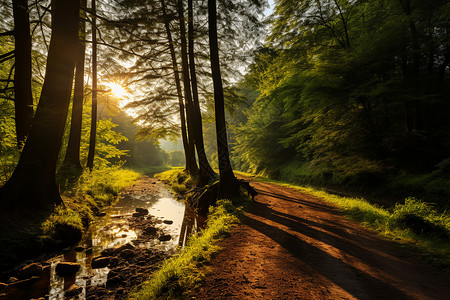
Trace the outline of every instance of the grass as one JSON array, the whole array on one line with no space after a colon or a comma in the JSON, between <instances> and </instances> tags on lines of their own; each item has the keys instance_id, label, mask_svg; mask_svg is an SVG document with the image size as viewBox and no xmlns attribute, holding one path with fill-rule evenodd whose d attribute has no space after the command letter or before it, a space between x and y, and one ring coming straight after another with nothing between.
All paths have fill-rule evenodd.
<instances>
[{"instance_id":1,"label":"grass","mask_svg":"<svg viewBox=\"0 0 450 300\"><path fill-rule=\"evenodd\" d=\"M105 167L105 168L93 170L92 172L85 171L80 177L77 183L71 190L65 191L63 195L67 197L70 202L70 199L79 200L101 207L112 204L111 203L116 199L119 192L124 188L132 184L139 178L141 177L141 174L131 170L123 169L116 167Z\"/></svg>"},{"instance_id":2,"label":"grass","mask_svg":"<svg viewBox=\"0 0 450 300\"><path fill-rule=\"evenodd\" d=\"M191 177L183 171L183 168L178 167L155 175L155 177L165 182L170 185L172 190L176 193L183 195L185 195L190 188L196 183L196 179Z\"/></svg>"},{"instance_id":3,"label":"grass","mask_svg":"<svg viewBox=\"0 0 450 300\"><path fill-rule=\"evenodd\" d=\"M178 254L164 261L160 269L156 272L136 290L129 295L129 299L173 299L188 298L190 291L201 283L205 276L205 274L200 267L211 259L211 256L221 248L216 244L222 237L230 231L234 224L238 222L237 214L239 213L239 208L236 209L230 200L219 200L217 206L210 209L207 227L191 237L186 247Z\"/></svg>"},{"instance_id":4,"label":"grass","mask_svg":"<svg viewBox=\"0 0 450 300\"><path fill-rule=\"evenodd\" d=\"M378 232L385 238L394 241L407 248L424 259L431 264L436 266L445 272L450 272L450 215L446 212L438 212L432 204L427 203L411 198L405 199L404 203L397 203L392 209L386 209L377 205L373 204L362 198L343 197L309 187L303 187L269 179L265 177L256 176L252 174L240 172L235 172L238 174L254 177L256 181L269 182L293 188L322 199L330 203L340 209L344 215L355 221L359 222L364 226Z\"/></svg>"},{"instance_id":5,"label":"grass","mask_svg":"<svg viewBox=\"0 0 450 300\"><path fill-rule=\"evenodd\" d=\"M164 172L168 170L172 169L172 167L165 165L163 166L144 166L146 167L138 166L129 166L129 170L130 169L138 173L148 175L152 175L156 173Z\"/></svg>"}]
</instances>

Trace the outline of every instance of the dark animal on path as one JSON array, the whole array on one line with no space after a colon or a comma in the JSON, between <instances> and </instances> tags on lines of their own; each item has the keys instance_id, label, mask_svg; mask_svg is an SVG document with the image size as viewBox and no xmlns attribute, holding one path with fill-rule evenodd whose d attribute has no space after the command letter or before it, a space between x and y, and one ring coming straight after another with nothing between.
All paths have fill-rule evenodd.
<instances>
[{"instance_id":1,"label":"dark animal on path","mask_svg":"<svg viewBox=\"0 0 450 300\"><path fill-rule=\"evenodd\" d=\"M249 182L243 180L239 180L240 185L245 189L247 190L248 194L249 197L250 195L253 201L255 197L258 193L249 183Z\"/></svg>"}]
</instances>

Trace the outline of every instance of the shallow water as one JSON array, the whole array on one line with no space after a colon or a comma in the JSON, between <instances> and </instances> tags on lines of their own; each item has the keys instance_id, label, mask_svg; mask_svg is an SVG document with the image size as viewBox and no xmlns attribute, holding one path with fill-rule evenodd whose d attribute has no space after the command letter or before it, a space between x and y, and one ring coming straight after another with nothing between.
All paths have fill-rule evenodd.
<instances>
[{"instance_id":1,"label":"shallow water","mask_svg":"<svg viewBox=\"0 0 450 300\"><path fill-rule=\"evenodd\" d=\"M83 248L75 251L76 247L69 249L63 254L52 258L48 261L51 265L49 270L33 285L26 287L28 297L44 296L49 295L49 299L64 299L64 292L73 284L83 287L83 291L76 299L85 299L86 286L97 285L105 285L109 268L91 269L92 258L99 256L102 250L109 248L114 248L129 243L133 244L137 247L157 249L169 254L175 253L179 247L183 247L188 236L198 228L197 219L193 210L175 199L171 192L164 184L157 182L150 191L146 189L144 185L137 186L123 193L116 204L104 210L106 214L104 217L96 217L78 246ZM149 213L158 224L154 225L165 234L171 235L171 240L163 242L159 241L157 237L139 243L135 243L141 234L140 230L131 228L128 222L137 207L148 209ZM81 269L75 276L65 277L58 276L55 271L56 264L62 261L76 262L81 265ZM22 291L18 290L6 299L22 299L22 297L17 298ZM163 220L171 220L173 224L165 224Z\"/></svg>"}]
</instances>

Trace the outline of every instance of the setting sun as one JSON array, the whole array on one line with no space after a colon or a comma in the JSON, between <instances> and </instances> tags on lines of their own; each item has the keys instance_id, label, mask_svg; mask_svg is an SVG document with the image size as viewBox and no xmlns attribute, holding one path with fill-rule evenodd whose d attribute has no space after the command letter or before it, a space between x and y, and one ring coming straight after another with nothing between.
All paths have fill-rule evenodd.
<instances>
[{"instance_id":1,"label":"setting sun","mask_svg":"<svg viewBox=\"0 0 450 300\"><path fill-rule=\"evenodd\" d=\"M121 85L115 82L109 82L105 84L110 88L112 94L116 97L122 99L128 95L128 93L126 89Z\"/></svg>"}]
</instances>

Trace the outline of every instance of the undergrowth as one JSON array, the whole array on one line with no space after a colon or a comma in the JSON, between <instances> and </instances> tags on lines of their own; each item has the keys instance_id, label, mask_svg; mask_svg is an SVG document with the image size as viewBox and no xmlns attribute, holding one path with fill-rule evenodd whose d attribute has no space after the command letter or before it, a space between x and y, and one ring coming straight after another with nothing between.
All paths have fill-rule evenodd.
<instances>
[{"instance_id":1,"label":"undergrowth","mask_svg":"<svg viewBox=\"0 0 450 300\"><path fill-rule=\"evenodd\" d=\"M238 222L237 216L241 208L235 208L231 201L227 200L219 200L216 207L211 207L206 228L190 237L186 247L178 254L165 261L160 269L153 274L150 278L129 295L129 299L172 299L187 298L191 290L200 284L205 276L205 272L199 267L211 259L212 254L216 252L220 249L217 243L223 236L229 232L233 225Z\"/></svg>"}]
</instances>

